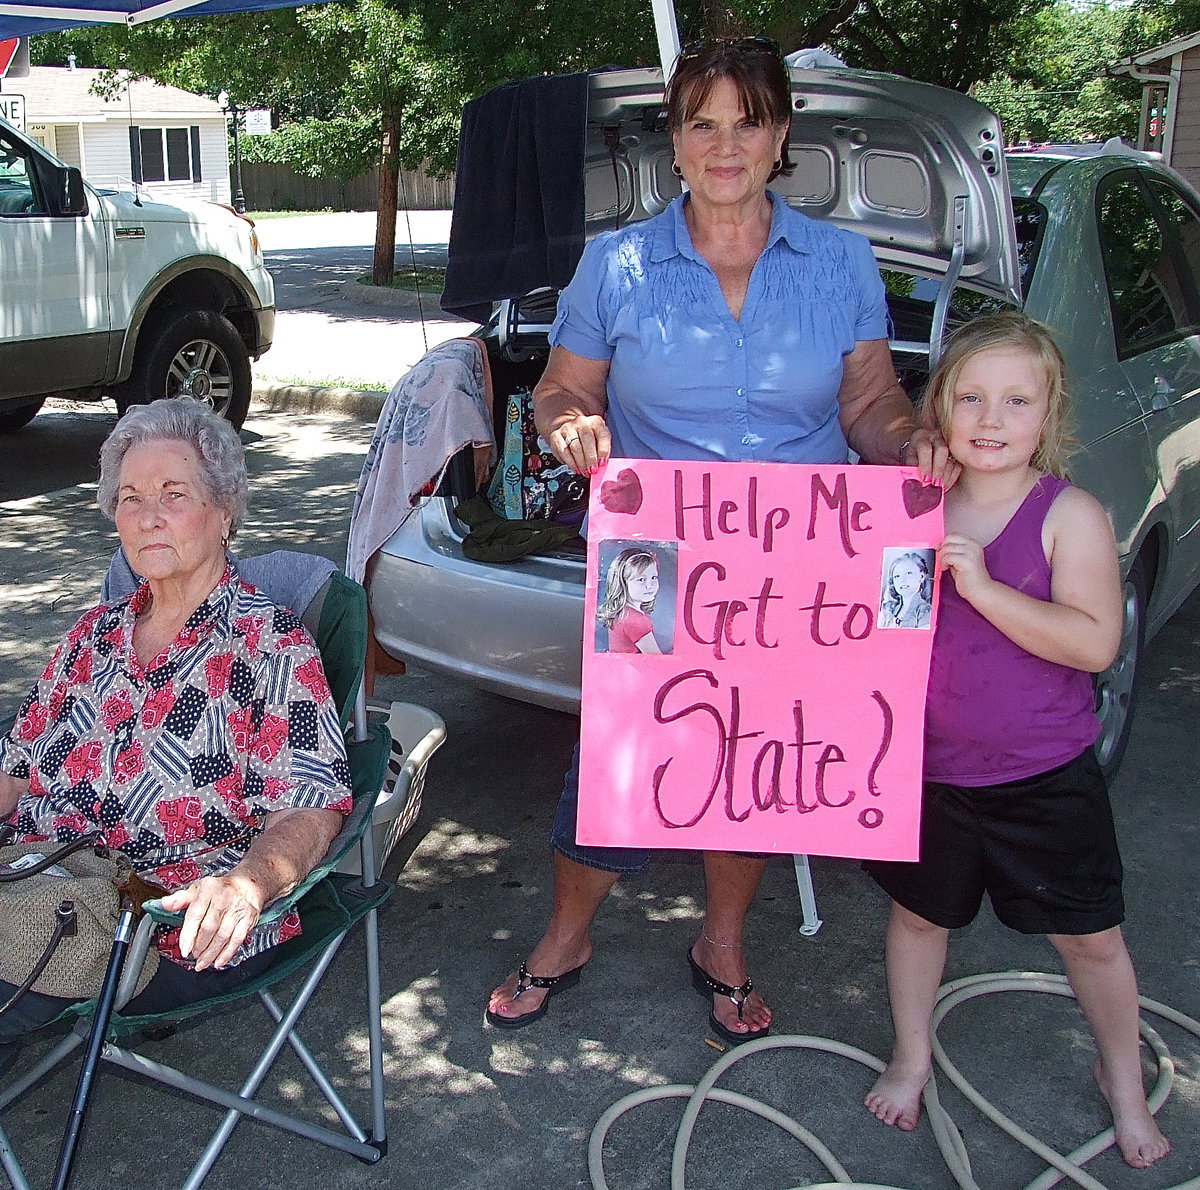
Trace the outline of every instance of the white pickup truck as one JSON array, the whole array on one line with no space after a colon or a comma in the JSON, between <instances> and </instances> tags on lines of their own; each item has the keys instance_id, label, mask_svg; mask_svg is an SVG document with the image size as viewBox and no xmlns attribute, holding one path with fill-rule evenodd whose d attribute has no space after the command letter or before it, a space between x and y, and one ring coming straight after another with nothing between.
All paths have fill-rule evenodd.
<instances>
[{"instance_id":1,"label":"white pickup truck","mask_svg":"<svg viewBox=\"0 0 1200 1190\"><path fill-rule=\"evenodd\" d=\"M251 221L218 204L168 205L131 192L94 189L80 175L0 118L0 433L27 425L50 395L92 400L113 396L119 410L160 397L189 396L206 401L239 429L246 415L251 393L251 362L271 346L274 324L274 290Z\"/></svg>"}]
</instances>

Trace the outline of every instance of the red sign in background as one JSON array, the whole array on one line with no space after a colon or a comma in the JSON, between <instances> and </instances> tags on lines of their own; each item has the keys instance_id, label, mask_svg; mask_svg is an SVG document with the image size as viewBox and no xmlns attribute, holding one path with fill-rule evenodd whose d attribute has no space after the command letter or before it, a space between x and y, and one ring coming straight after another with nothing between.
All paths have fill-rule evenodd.
<instances>
[{"instance_id":1,"label":"red sign in background","mask_svg":"<svg viewBox=\"0 0 1200 1190\"><path fill-rule=\"evenodd\" d=\"M20 39L11 39L7 40L0 40L0 79L5 76L15 56L20 43Z\"/></svg>"}]
</instances>

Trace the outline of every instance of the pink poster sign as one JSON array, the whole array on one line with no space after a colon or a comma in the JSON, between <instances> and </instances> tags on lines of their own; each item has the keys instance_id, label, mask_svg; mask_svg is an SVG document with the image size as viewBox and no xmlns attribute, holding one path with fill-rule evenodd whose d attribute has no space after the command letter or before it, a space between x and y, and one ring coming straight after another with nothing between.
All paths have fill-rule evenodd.
<instances>
[{"instance_id":1,"label":"pink poster sign","mask_svg":"<svg viewBox=\"0 0 1200 1190\"><path fill-rule=\"evenodd\" d=\"M935 548L944 535L940 490L910 468L612 460L592 480L584 641L579 843L591 844L812 854L904 860L917 859L924 707L936 603Z\"/></svg>"}]
</instances>

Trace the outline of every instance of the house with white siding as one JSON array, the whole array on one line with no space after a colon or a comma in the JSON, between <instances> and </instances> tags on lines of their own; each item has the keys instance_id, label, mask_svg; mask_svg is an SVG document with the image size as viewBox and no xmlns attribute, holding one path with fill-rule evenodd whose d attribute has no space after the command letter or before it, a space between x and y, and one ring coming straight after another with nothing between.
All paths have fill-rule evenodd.
<instances>
[{"instance_id":1,"label":"house with white siding","mask_svg":"<svg viewBox=\"0 0 1200 1190\"><path fill-rule=\"evenodd\" d=\"M165 200L188 198L229 203L231 199L226 122L221 106L212 99L147 80L124 81L112 99L93 93L92 84L107 72L97 69L33 66L26 78L6 80L5 88L25 95L26 132L66 163L77 167L94 186L126 188L136 183Z\"/></svg>"},{"instance_id":2,"label":"house with white siding","mask_svg":"<svg viewBox=\"0 0 1200 1190\"><path fill-rule=\"evenodd\" d=\"M1165 161L1200 189L1200 31L1173 40L1122 59L1110 69L1112 73L1126 75L1142 82L1142 107L1138 148L1161 152Z\"/></svg>"}]
</instances>

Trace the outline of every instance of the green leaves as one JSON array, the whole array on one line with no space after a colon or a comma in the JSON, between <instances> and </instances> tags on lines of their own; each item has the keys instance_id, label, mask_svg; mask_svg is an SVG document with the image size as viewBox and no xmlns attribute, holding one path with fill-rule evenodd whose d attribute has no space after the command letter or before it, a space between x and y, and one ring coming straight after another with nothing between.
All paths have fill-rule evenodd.
<instances>
[{"instance_id":1,"label":"green leaves","mask_svg":"<svg viewBox=\"0 0 1200 1190\"><path fill-rule=\"evenodd\" d=\"M440 173L452 171L462 103L501 83L526 76L618 65L658 64L649 0L492 0L474 5L452 0L339 0L297 10L159 21L131 30L111 26L36 37L32 47L33 61L63 63L72 51L80 64L120 68L212 96L225 89L241 107L271 107L282 125L277 133L244 141L246 158L287 162L305 173L343 178L377 160L383 113L395 115L397 156L409 168L427 159ZM689 0L676 0L683 40L717 32L768 32L788 50L824 44L854 66L889 71L975 93L1002 113L1010 139L1056 140L1136 134L1138 86L1102 76L1106 63L1200 26L1200 0L1141 0L1137 5L1105 0Z\"/></svg>"}]
</instances>

